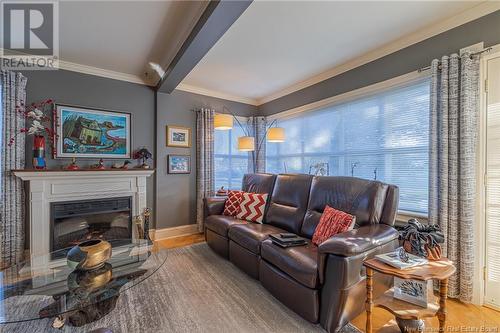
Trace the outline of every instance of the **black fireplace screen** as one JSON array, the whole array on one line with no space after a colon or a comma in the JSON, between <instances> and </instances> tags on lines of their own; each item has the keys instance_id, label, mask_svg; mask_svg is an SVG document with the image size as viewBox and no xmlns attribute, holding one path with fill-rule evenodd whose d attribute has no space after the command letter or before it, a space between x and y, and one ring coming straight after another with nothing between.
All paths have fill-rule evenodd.
<instances>
[{"instance_id":1,"label":"black fireplace screen","mask_svg":"<svg viewBox=\"0 0 500 333\"><path fill-rule=\"evenodd\" d=\"M58 251L57 255L53 255L52 259L65 256L65 252L57 250L68 249L85 240L94 239L117 240L130 240L132 237L132 213L131 209L132 197L121 197L119 198L113 198L51 203L51 252ZM116 242L112 242L114 246L121 245Z\"/></svg>"}]
</instances>

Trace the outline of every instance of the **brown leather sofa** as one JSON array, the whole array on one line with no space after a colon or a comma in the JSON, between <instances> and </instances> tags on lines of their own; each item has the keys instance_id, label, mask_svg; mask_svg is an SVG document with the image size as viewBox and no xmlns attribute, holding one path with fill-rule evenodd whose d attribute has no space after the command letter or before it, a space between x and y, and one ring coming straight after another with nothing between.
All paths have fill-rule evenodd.
<instances>
[{"instance_id":1,"label":"brown leather sofa","mask_svg":"<svg viewBox=\"0 0 500 333\"><path fill-rule=\"evenodd\" d=\"M377 254L387 252L398 246L398 232L393 228L399 200L398 187L380 182L348 177L323 177L298 174L246 174L243 179L242 189L249 192L270 194L262 224L251 223L222 215L225 198L205 198L205 237L208 244L215 252L229 260L252 277L259 280L270 293L291 309L310 322L318 323L329 332L337 332L352 319L363 311L365 298L365 272L361 262ZM311 239L326 204L356 216L356 225L353 230L333 236L318 247L310 242L305 246L282 248L272 243L268 238L269 234L284 232L292 232ZM389 288L391 280L385 276L375 275L377 289L373 292L377 295Z\"/></svg>"}]
</instances>

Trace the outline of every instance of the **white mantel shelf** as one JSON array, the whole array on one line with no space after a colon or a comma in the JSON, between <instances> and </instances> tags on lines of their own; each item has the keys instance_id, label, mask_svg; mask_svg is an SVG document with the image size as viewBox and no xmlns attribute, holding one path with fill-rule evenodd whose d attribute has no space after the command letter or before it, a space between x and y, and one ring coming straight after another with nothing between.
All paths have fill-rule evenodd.
<instances>
[{"instance_id":1,"label":"white mantel shelf","mask_svg":"<svg viewBox=\"0 0 500 333\"><path fill-rule=\"evenodd\" d=\"M147 184L146 179L154 173L155 169L107 169L105 170L78 170L74 171L64 170L11 170L13 174L28 183L28 191L27 200L29 204L28 214L30 242L30 254L38 259L36 263L32 262L32 266L47 265L52 263L46 255L50 252L51 234L51 203L58 202L88 200L122 197L132 197L132 217L142 214L147 206L146 201L147 192L146 188ZM133 238L137 238L137 229L133 226Z\"/></svg>"},{"instance_id":2,"label":"white mantel shelf","mask_svg":"<svg viewBox=\"0 0 500 333\"><path fill-rule=\"evenodd\" d=\"M83 170L42 170L26 169L24 170L12 170L12 173L23 180L27 181L44 178L47 179L80 177L97 178L115 176L124 177L122 176L131 177L138 177L136 176L149 177L156 171L153 169L116 169L94 170L87 169Z\"/></svg>"}]
</instances>

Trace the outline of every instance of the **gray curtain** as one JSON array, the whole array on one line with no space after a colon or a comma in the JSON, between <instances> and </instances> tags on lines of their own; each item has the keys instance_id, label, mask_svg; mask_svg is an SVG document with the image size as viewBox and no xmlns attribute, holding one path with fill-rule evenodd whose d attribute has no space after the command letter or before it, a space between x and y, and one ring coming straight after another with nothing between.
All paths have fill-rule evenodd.
<instances>
[{"instance_id":1,"label":"gray curtain","mask_svg":"<svg viewBox=\"0 0 500 333\"><path fill-rule=\"evenodd\" d=\"M432 61L431 68L430 150L429 181L429 223L440 224L445 236L444 255L454 262L457 267L457 273L450 277L448 295L466 302L472 301L474 261L474 222L476 187L476 159L479 106L478 102L479 82L479 60L477 56L454 54L450 56L444 56L440 61L436 59Z\"/></svg>"},{"instance_id":2,"label":"gray curtain","mask_svg":"<svg viewBox=\"0 0 500 333\"><path fill-rule=\"evenodd\" d=\"M248 122L250 135L255 138L255 151L249 153L248 172L254 173L264 173L266 170L266 143L267 121L266 117L260 116L255 117L249 117Z\"/></svg>"},{"instance_id":3,"label":"gray curtain","mask_svg":"<svg viewBox=\"0 0 500 333\"><path fill-rule=\"evenodd\" d=\"M24 108L26 97L26 85L27 79L21 74L8 71L1 71L0 76L2 93L1 97L2 105L0 116L1 131L0 144L1 149L0 154L1 165L0 174L1 183L0 188L1 197L0 206L1 243L0 268L5 268L23 259L25 235L24 224L24 191L22 181L10 172L14 169L23 169L25 165L25 134L19 135L21 128L25 128L25 118L19 111ZM15 136L15 142L9 146L9 140Z\"/></svg>"},{"instance_id":4,"label":"gray curtain","mask_svg":"<svg viewBox=\"0 0 500 333\"><path fill-rule=\"evenodd\" d=\"M214 110L210 109L202 109L197 111L196 136L197 165L196 170L197 187L196 190L197 194L196 198L197 202L196 221L200 232L203 232L204 222L203 199L214 195L215 180L214 175Z\"/></svg>"}]
</instances>

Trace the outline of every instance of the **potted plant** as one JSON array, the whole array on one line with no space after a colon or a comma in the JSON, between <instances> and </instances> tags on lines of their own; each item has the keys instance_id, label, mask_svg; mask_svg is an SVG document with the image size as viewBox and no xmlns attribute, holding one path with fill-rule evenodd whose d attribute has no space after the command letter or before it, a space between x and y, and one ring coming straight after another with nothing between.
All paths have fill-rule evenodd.
<instances>
[{"instance_id":1,"label":"potted plant","mask_svg":"<svg viewBox=\"0 0 500 333\"><path fill-rule=\"evenodd\" d=\"M152 158L152 153L146 148L142 148L135 152L134 153L133 158L136 159L140 159L142 160L142 164L138 167L144 169L148 169L151 167L145 162L150 159Z\"/></svg>"}]
</instances>

